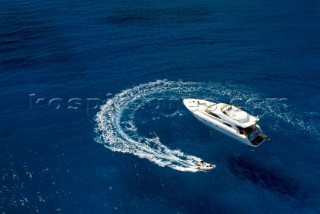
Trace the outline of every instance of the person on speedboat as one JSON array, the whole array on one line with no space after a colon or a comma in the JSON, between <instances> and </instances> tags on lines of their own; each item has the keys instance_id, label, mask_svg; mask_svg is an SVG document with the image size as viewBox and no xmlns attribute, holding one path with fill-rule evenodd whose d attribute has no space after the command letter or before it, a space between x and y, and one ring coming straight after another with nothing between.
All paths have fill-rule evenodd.
<instances>
[{"instance_id":1,"label":"person on speedboat","mask_svg":"<svg viewBox=\"0 0 320 214\"><path fill-rule=\"evenodd\" d=\"M209 162L208 167L213 167L214 166L211 162L210 164Z\"/></svg>"},{"instance_id":2,"label":"person on speedboat","mask_svg":"<svg viewBox=\"0 0 320 214\"><path fill-rule=\"evenodd\" d=\"M201 160L201 161L196 162L196 165L199 167L203 167L204 165L204 161Z\"/></svg>"}]
</instances>

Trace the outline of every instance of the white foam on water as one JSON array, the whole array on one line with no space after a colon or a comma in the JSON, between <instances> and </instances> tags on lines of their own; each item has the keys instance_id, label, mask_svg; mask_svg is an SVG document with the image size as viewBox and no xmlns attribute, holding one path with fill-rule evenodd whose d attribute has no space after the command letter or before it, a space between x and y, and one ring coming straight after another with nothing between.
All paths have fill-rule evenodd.
<instances>
[{"instance_id":1,"label":"white foam on water","mask_svg":"<svg viewBox=\"0 0 320 214\"><path fill-rule=\"evenodd\" d=\"M308 135L317 140L319 140L320 138L319 124L316 118L318 118L319 114L315 112L300 112L299 114L295 113L300 111L290 105L290 100L285 99L281 98L277 99L273 98L261 99L257 98L253 98L246 101L246 105L255 109L261 109L265 112L267 112L267 116L273 121L274 126L269 127L276 131L281 130L283 124L290 125L292 129L290 130L282 130L286 132L295 132L299 131L303 132Z\"/></svg>"},{"instance_id":2,"label":"white foam on water","mask_svg":"<svg viewBox=\"0 0 320 214\"><path fill-rule=\"evenodd\" d=\"M116 152L128 153L148 160L162 167L169 167L176 170L183 171L196 172L200 170L195 167L195 162L199 161L202 159L193 155L187 154L179 150L174 150L162 144L159 137L154 134L154 137L146 137L140 135L134 121L135 113L147 104L157 99L170 100L181 100L185 98L201 98L218 102L229 101L234 99L242 101L251 109L259 108L263 111L269 111L268 117L272 117L272 119L281 120L287 123L297 125L302 129L308 129L313 132L314 127L307 127L302 120L294 118L295 116L291 113L284 114L278 113L272 109L270 101L256 102L256 100L261 100L258 95L243 86L229 85L224 85L213 83L189 82L158 80L158 81L141 84L135 87L125 90L111 98L102 106L95 118L97 125L95 130L97 134L96 141L102 144L107 148ZM180 116L179 110L171 114L161 115L167 117ZM271 104L274 105L274 100Z\"/></svg>"}]
</instances>

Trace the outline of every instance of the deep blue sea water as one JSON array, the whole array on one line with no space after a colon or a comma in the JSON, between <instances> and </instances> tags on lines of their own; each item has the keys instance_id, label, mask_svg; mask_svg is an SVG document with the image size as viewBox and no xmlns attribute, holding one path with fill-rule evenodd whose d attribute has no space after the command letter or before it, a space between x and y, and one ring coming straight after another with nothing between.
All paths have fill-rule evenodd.
<instances>
[{"instance_id":1,"label":"deep blue sea water","mask_svg":"<svg viewBox=\"0 0 320 214\"><path fill-rule=\"evenodd\" d=\"M0 213L320 213L320 207L320 128L320 83L320 2L311 0L275 1L201 1L186 0L182 1L123 0L107 1L40 1L2 0L0 6L0 87L1 93L0 140ZM271 140L256 148L247 147L199 123L183 106L182 98L197 97L218 102L234 103L254 115L264 115L259 123ZM190 172L190 162L198 158L216 163L216 169L206 172Z\"/></svg>"}]
</instances>

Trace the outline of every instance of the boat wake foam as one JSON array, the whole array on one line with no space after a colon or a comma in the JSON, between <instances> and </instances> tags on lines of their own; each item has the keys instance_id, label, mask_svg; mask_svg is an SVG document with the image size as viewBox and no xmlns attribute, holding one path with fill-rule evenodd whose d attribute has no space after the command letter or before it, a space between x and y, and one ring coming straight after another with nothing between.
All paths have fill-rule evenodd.
<instances>
[{"instance_id":1,"label":"boat wake foam","mask_svg":"<svg viewBox=\"0 0 320 214\"><path fill-rule=\"evenodd\" d=\"M213 83L189 82L180 82L164 80L158 80L158 81L146 83L123 91L110 99L102 106L95 118L97 125L95 130L97 134L96 141L112 151L132 154L140 158L144 158L162 167L169 167L176 170L193 172L202 171L195 167L195 163L201 160L201 158L185 153L179 150L174 150L161 143L160 139L156 134L152 137L141 136L138 132L134 119L136 112L147 104L157 99L170 100L174 100L192 97L203 98L215 101L228 101L234 99L246 101L250 108L255 108L255 102L247 102L254 97L259 98L258 94L253 94L251 90L246 89L242 86L228 85L229 86ZM179 116L178 111L170 114L160 116L171 117ZM272 115L276 118L283 118L278 114L272 111ZM264 110L268 110L268 105L258 106ZM288 120L287 117L282 119Z\"/></svg>"}]
</instances>

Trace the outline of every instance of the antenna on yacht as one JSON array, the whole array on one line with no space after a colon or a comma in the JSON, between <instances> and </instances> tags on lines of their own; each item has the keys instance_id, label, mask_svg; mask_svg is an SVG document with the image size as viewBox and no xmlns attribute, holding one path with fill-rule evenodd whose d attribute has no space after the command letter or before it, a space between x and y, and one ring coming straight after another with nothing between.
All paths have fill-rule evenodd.
<instances>
[{"instance_id":1,"label":"antenna on yacht","mask_svg":"<svg viewBox=\"0 0 320 214\"><path fill-rule=\"evenodd\" d=\"M270 112L266 112L264 113L260 116L257 116L258 119L262 118L262 117L268 113Z\"/></svg>"}]
</instances>

